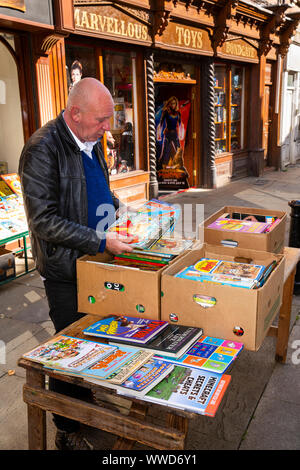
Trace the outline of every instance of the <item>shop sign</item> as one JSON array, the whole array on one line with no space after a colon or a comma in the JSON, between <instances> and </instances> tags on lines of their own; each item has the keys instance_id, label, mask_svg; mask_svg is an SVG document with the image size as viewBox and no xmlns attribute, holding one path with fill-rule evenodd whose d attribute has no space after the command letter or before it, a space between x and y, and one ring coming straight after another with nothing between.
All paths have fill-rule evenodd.
<instances>
[{"instance_id":1,"label":"shop sign","mask_svg":"<svg viewBox=\"0 0 300 470\"><path fill-rule=\"evenodd\" d=\"M218 51L218 56L222 56L238 58L239 60L252 61L258 61L258 53L257 48L242 39L231 39L226 41L223 45Z\"/></svg>"},{"instance_id":2,"label":"shop sign","mask_svg":"<svg viewBox=\"0 0 300 470\"><path fill-rule=\"evenodd\" d=\"M121 12L110 6L103 7L99 6L97 7L85 7L75 8L74 12L75 24L75 29L96 33L103 35L126 40L130 40L151 43L151 37L148 31L148 26L145 22L139 21L132 16L129 16Z\"/></svg>"},{"instance_id":3,"label":"shop sign","mask_svg":"<svg viewBox=\"0 0 300 470\"><path fill-rule=\"evenodd\" d=\"M208 31L202 29L190 27L180 24L173 23L171 22L168 26L164 32L162 36L156 36L155 43L157 46L160 43L171 46L174 48L191 52L196 53L198 52L202 54L206 52L209 55L213 55L213 51L211 45L211 40L210 42Z\"/></svg>"},{"instance_id":4,"label":"shop sign","mask_svg":"<svg viewBox=\"0 0 300 470\"><path fill-rule=\"evenodd\" d=\"M0 6L23 11L26 11L25 0L0 0Z\"/></svg>"}]
</instances>

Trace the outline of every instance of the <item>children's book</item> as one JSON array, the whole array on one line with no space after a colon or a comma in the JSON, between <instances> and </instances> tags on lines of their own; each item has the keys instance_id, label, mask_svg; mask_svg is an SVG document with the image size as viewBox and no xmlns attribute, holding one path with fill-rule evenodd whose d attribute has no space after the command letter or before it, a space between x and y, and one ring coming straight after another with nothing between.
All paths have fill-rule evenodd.
<instances>
[{"instance_id":1,"label":"children's book","mask_svg":"<svg viewBox=\"0 0 300 470\"><path fill-rule=\"evenodd\" d=\"M40 363L49 368L64 370L72 372L77 372L81 371L92 364L104 358L115 351L116 347L95 342L63 335L60 335L35 348L29 352L23 355L23 358Z\"/></svg>"},{"instance_id":2,"label":"children's book","mask_svg":"<svg viewBox=\"0 0 300 470\"><path fill-rule=\"evenodd\" d=\"M155 386L159 382L165 378L173 369L174 365L153 357L145 363L142 367L137 370L129 377L123 382L121 386L116 389L119 394L134 396L143 396Z\"/></svg>"},{"instance_id":3,"label":"children's book","mask_svg":"<svg viewBox=\"0 0 300 470\"><path fill-rule=\"evenodd\" d=\"M262 265L259 265L214 259L202 258L195 264L182 269L182 270L175 274L175 277L199 281L200 282L210 282L240 287L249 289L258 286L259 282L261 279L266 268Z\"/></svg>"},{"instance_id":4,"label":"children's book","mask_svg":"<svg viewBox=\"0 0 300 470\"><path fill-rule=\"evenodd\" d=\"M169 238L160 238L154 245L149 248L149 254L155 253L161 255L167 256L173 258L171 257L177 256L187 250L192 248L192 247L196 240L181 239Z\"/></svg>"},{"instance_id":5,"label":"children's book","mask_svg":"<svg viewBox=\"0 0 300 470\"><path fill-rule=\"evenodd\" d=\"M3 197L9 196L14 194L10 187L8 185L5 181L0 179L0 196Z\"/></svg>"},{"instance_id":6,"label":"children's book","mask_svg":"<svg viewBox=\"0 0 300 470\"><path fill-rule=\"evenodd\" d=\"M172 372L143 397L143 400L151 402L158 403L175 408L193 412L209 416L214 417L231 379L230 375L221 374L185 367L175 366Z\"/></svg>"},{"instance_id":7,"label":"children's book","mask_svg":"<svg viewBox=\"0 0 300 470\"><path fill-rule=\"evenodd\" d=\"M111 374L107 378L106 380L114 384L121 384L131 376L136 370L141 368L144 364L152 358L153 354L152 352L142 349L138 349L135 355L131 358L122 366L117 369Z\"/></svg>"},{"instance_id":8,"label":"children's book","mask_svg":"<svg viewBox=\"0 0 300 470\"><path fill-rule=\"evenodd\" d=\"M259 222L258 221L242 220L223 218L219 218L212 223L212 224L208 225L207 229L208 228L233 232L254 233L261 233L265 232L270 225L269 223Z\"/></svg>"},{"instance_id":9,"label":"children's book","mask_svg":"<svg viewBox=\"0 0 300 470\"><path fill-rule=\"evenodd\" d=\"M153 199L149 201L142 206L135 212L128 212L123 214L108 228L108 232L116 232L124 236L129 236L133 237L131 244L132 247L144 249L151 246L165 233L173 227L179 217L180 211L176 206L170 205L161 201Z\"/></svg>"},{"instance_id":10,"label":"children's book","mask_svg":"<svg viewBox=\"0 0 300 470\"><path fill-rule=\"evenodd\" d=\"M15 194L22 197L21 185L19 175L16 173L11 173L9 174L2 174L1 177L7 184Z\"/></svg>"},{"instance_id":11,"label":"children's book","mask_svg":"<svg viewBox=\"0 0 300 470\"><path fill-rule=\"evenodd\" d=\"M243 343L233 341L229 341L219 338L205 336L199 339L181 358L172 358L165 356L159 356L161 359L167 362L171 362L175 364L218 373L224 373L240 353L244 347Z\"/></svg>"},{"instance_id":12,"label":"children's book","mask_svg":"<svg viewBox=\"0 0 300 470\"><path fill-rule=\"evenodd\" d=\"M117 340L122 342L125 341L129 341L132 343L136 343L135 346L142 345L150 340L168 326L168 322L164 321L144 319L139 317L133 317L121 315L114 315L100 320L83 330L84 334Z\"/></svg>"},{"instance_id":13,"label":"children's book","mask_svg":"<svg viewBox=\"0 0 300 470\"><path fill-rule=\"evenodd\" d=\"M166 328L143 346L146 349L160 355L175 357L180 357L198 338L202 336L203 332L202 328L179 325L168 324ZM126 345L133 345L135 344L126 340ZM109 343L115 345L118 344L115 340Z\"/></svg>"},{"instance_id":14,"label":"children's book","mask_svg":"<svg viewBox=\"0 0 300 470\"><path fill-rule=\"evenodd\" d=\"M121 369L127 365L128 369L128 361L137 360L138 358L141 359L141 353L144 352L140 349L128 346L122 345L115 349L112 353L88 367L80 371L80 375L87 377L93 377L96 379L113 379L117 373L119 374ZM140 367L137 363L136 368Z\"/></svg>"}]
</instances>

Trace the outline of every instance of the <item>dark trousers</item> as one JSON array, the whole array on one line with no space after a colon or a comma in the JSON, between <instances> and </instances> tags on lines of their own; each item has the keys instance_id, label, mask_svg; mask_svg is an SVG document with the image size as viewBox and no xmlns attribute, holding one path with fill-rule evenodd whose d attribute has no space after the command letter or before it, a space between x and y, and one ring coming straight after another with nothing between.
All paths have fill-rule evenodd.
<instances>
[{"instance_id":1,"label":"dark trousers","mask_svg":"<svg viewBox=\"0 0 300 470\"><path fill-rule=\"evenodd\" d=\"M84 314L77 312L77 290L76 283L46 280L44 283L50 311L49 312L50 317L54 325L56 333L57 333L71 324L84 316ZM91 393L89 389L49 377L49 389L53 391L67 395L74 398L89 400L91 397ZM57 428L69 432L74 432L78 431L80 425L79 422L54 414L53 416L54 422Z\"/></svg>"}]
</instances>

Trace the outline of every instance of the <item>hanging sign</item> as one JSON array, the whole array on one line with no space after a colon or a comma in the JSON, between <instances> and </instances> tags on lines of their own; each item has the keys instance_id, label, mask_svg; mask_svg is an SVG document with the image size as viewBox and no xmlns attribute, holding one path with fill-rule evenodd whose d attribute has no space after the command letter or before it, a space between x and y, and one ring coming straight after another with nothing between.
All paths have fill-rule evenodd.
<instances>
[{"instance_id":1,"label":"hanging sign","mask_svg":"<svg viewBox=\"0 0 300 470\"><path fill-rule=\"evenodd\" d=\"M18 10L26 12L25 0L0 0L0 6Z\"/></svg>"},{"instance_id":2,"label":"hanging sign","mask_svg":"<svg viewBox=\"0 0 300 470\"><path fill-rule=\"evenodd\" d=\"M253 45L247 41L240 38L238 39L234 39L230 38L229 40L225 41L222 47L218 48L217 55L218 57L222 57L230 59L234 59L247 62L253 62L258 63L259 60L258 55L258 49Z\"/></svg>"},{"instance_id":3,"label":"hanging sign","mask_svg":"<svg viewBox=\"0 0 300 470\"><path fill-rule=\"evenodd\" d=\"M151 39L147 22L142 19L144 18L139 19L137 10L136 15L128 15L124 12L119 10L110 5L99 5L93 6L75 7L74 11L75 27L76 30L80 30L101 35L103 37L108 36L111 38L133 42L146 43L151 43Z\"/></svg>"}]
</instances>

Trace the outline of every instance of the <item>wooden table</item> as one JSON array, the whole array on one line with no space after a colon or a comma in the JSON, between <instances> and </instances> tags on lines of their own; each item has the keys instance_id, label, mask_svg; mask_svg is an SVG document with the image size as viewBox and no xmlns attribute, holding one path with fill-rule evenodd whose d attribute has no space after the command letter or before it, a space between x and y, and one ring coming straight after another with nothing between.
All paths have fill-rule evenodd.
<instances>
[{"instance_id":1,"label":"wooden table","mask_svg":"<svg viewBox=\"0 0 300 470\"><path fill-rule=\"evenodd\" d=\"M271 326L268 332L268 336L274 336L277 338L275 360L278 362L285 363L287 352L290 327L290 323L292 304L294 283L297 265L300 259L300 249L296 248L286 247L284 248L285 262L284 279L283 298L281 308L279 313L278 326Z\"/></svg>"},{"instance_id":2,"label":"wooden table","mask_svg":"<svg viewBox=\"0 0 300 470\"><path fill-rule=\"evenodd\" d=\"M161 450L183 450L185 446L185 441L188 428L188 420L196 415L192 413L176 410L168 411L166 415L166 421L164 425L153 424L147 418L148 405L145 401L128 398L122 396L121 400L127 402L129 411L128 416L116 409L110 409L106 402L95 404L63 395L46 389L45 384L45 375L46 375L94 390L100 390L108 396L113 397L110 401L118 403L120 397L115 391L90 382L82 378L63 375L45 368L41 365L21 358L17 365L26 369L26 382L23 388L23 398L28 408L28 437L30 450L46 450L46 411L64 416L78 421L89 426L94 427L118 436L112 450L131 449L136 442ZM83 329L99 319L93 315L87 315L59 333L75 337L86 338L82 333ZM151 404L151 408L158 407L166 411L166 407L156 404Z\"/></svg>"},{"instance_id":3,"label":"wooden table","mask_svg":"<svg viewBox=\"0 0 300 470\"><path fill-rule=\"evenodd\" d=\"M23 398L28 407L28 429L29 449L36 450L46 449L46 411L74 419L84 424L100 429L118 436L113 449L132 449L136 441L159 450L184 450L188 426L188 422L195 414L177 410L167 412L165 425L152 424L147 418L148 404L140 400L129 398L124 400L128 402L129 413L125 415L116 409L111 409L105 402L98 404L90 403L47 390L45 386L45 375L51 376L67 382L74 383L94 390L100 389L109 396L114 398L110 402L117 402L119 396L113 391L99 385L92 384L85 379L58 374L48 369L46 370L39 364L22 359L17 363L26 370L26 382L23 388ZM292 248L285 248L285 264L283 301L279 316L278 326L273 326L269 329L268 334L277 338L275 359L280 362L285 362L288 344L292 301L294 281L297 264L300 259L300 249ZM76 337L83 338L82 330L99 319L93 315L87 315L61 332L67 335ZM152 403L150 407L159 407L166 411L166 407Z\"/></svg>"}]
</instances>

